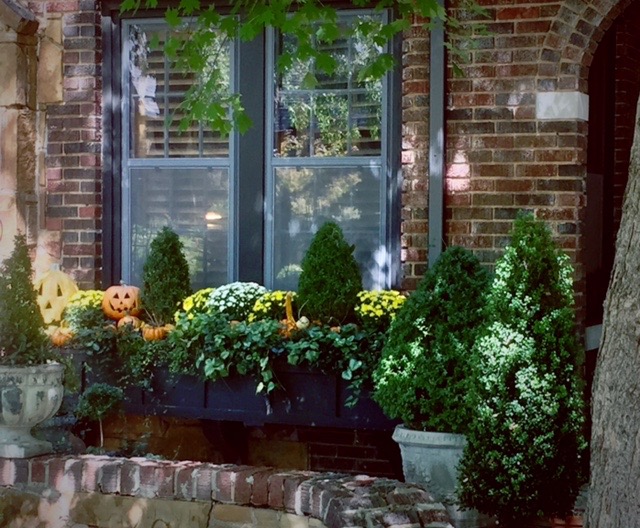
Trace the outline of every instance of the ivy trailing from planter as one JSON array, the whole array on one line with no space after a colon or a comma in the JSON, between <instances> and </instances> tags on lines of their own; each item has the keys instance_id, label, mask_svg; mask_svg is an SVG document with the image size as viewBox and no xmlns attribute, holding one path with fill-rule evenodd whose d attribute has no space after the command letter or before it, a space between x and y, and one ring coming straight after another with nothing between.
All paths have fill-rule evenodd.
<instances>
[{"instance_id":1,"label":"ivy trailing from planter","mask_svg":"<svg viewBox=\"0 0 640 528\"><path fill-rule=\"evenodd\" d=\"M515 220L511 243L497 263L495 277L487 297L486 316L488 323L475 348L478 359L476 380L470 398L475 416L468 433L468 443L460 466L461 480L460 499L468 506L498 517L501 525L512 526L524 518L542 516L562 516L572 509L581 481L581 454L585 446L583 438L583 399L577 369L580 348L574 321L573 270L568 257L556 247L546 226L526 214Z\"/></svg>"}]
</instances>

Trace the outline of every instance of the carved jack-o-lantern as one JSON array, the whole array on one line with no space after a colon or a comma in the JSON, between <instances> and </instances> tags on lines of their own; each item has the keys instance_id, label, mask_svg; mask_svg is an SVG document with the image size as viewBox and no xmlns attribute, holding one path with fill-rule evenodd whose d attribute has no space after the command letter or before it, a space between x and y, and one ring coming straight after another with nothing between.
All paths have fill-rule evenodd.
<instances>
[{"instance_id":1,"label":"carved jack-o-lantern","mask_svg":"<svg viewBox=\"0 0 640 528\"><path fill-rule=\"evenodd\" d=\"M141 310L140 305L140 290L138 287L122 284L109 287L105 292L102 304L102 308L105 315L109 318L114 320L118 320L128 315L135 316L139 314Z\"/></svg>"},{"instance_id":2,"label":"carved jack-o-lantern","mask_svg":"<svg viewBox=\"0 0 640 528\"><path fill-rule=\"evenodd\" d=\"M35 282L35 286L37 293L37 302L43 317L45 324L49 325L62 320L62 314L70 297L78 291L78 287L73 279L60 270L58 265L54 264L48 272Z\"/></svg>"}]
</instances>

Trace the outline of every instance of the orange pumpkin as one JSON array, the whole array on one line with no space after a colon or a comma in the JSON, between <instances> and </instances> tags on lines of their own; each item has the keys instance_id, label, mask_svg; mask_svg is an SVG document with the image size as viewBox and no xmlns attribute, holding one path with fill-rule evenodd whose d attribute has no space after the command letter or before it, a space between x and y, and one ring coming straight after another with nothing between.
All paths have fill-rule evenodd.
<instances>
[{"instance_id":1,"label":"orange pumpkin","mask_svg":"<svg viewBox=\"0 0 640 528\"><path fill-rule=\"evenodd\" d=\"M58 322L62 319L62 314L70 297L78 291L78 286L72 278L60 270L58 264L53 264L50 269L37 280L34 285L37 292L37 302L43 317L44 323L47 325Z\"/></svg>"},{"instance_id":2,"label":"orange pumpkin","mask_svg":"<svg viewBox=\"0 0 640 528\"><path fill-rule=\"evenodd\" d=\"M159 326L145 325L142 329L142 336L145 341L156 341L164 339L167 335L169 331L165 326Z\"/></svg>"},{"instance_id":3,"label":"orange pumpkin","mask_svg":"<svg viewBox=\"0 0 640 528\"><path fill-rule=\"evenodd\" d=\"M141 328L142 322L139 318L132 315L127 315L122 318L118 320L117 325L118 328L122 328L126 326L129 326L135 329Z\"/></svg>"},{"instance_id":4,"label":"orange pumpkin","mask_svg":"<svg viewBox=\"0 0 640 528\"><path fill-rule=\"evenodd\" d=\"M62 347L62 346L66 345L73 336L72 332L69 328L63 327L57 327L53 332L50 337L52 344L58 347Z\"/></svg>"},{"instance_id":5,"label":"orange pumpkin","mask_svg":"<svg viewBox=\"0 0 640 528\"><path fill-rule=\"evenodd\" d=\"M140 289L134 286L130 286L123 283L109 287L105 292L102 303L102 308L105 315L109 318L115 320L119 320L128 315L136 316L141 312L140 303Z\"/></svg>"}]
</instances>

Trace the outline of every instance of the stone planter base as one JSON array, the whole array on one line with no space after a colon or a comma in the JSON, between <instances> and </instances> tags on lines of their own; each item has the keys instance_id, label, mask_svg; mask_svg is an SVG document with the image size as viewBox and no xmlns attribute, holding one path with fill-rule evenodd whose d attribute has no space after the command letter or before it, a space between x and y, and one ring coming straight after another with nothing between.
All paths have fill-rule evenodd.
<instances>
[{"instance_id":1,"label":"stone planter base","mask_svg":"<svg viewBox=\"0 0 640 528\"><path fill-rule=\"evenodd\" d=\"M31 435L31 428L54 415L61 405L64 390L62 382L64 370L63 364L48 364L20 367L0 367L0 458L27 458L51 452L52 446L50 442L36 439Z\"/></svg>"},{"instance_id":2,"label":"stone planter base","mask_svg":"<svg viewBox=\"0 0 640 528\"><path fill-rule=\"evenodd\" d=\"M462 435L411 430L399 425L395 428L393 439L400 445L405 481L423 485L436 499L444 504L455 528L476 528L494 526L496 521L474 510L461 510L456 503L455 491L457 486L457 466L462 456L467 439Z\"/></svg>"},{"instance_id":3,"label":"stone planter base","mask_svg":"<svg viewBox=\"0 0 640 528\"><path fill-rule=\"evenodd\" d=\"M583 516L573 515L563 519L558 518L544 519L537 519L526 524L525 528L583 528Z\"/></svg>"}]
</instances>

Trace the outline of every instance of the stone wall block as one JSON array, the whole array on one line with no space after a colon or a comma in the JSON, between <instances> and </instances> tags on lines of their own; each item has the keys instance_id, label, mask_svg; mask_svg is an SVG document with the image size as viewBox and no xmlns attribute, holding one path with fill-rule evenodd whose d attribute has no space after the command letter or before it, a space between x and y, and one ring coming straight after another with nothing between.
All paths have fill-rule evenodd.
<instances>
[{"instance_id":1,"label":"stone wall block","mask_svg":"<svg viewBox=\"0 0 640 528\"><path fill-rule=\"evenodd\" d=\"M27 105L27 83L28 79L27 58L23 51L17 43L0 43L0 71L4 73L0 77L0 106L4 106Z\"/></svg>"},{"instance_id":2,"label":"stone wall block","mask_svg":"<svg viewBox=\"0 0 640 528\"><path fill-rule=\"evenodd\" d=\"M38 60L37 73L37 99L38 103L58 103L63 101L63 50L61 42L61 22L59 19L50 21L46 35L41 41ZM58 34L56 39L48 36L51 33Z\"/></svg>"}]
</instances>

